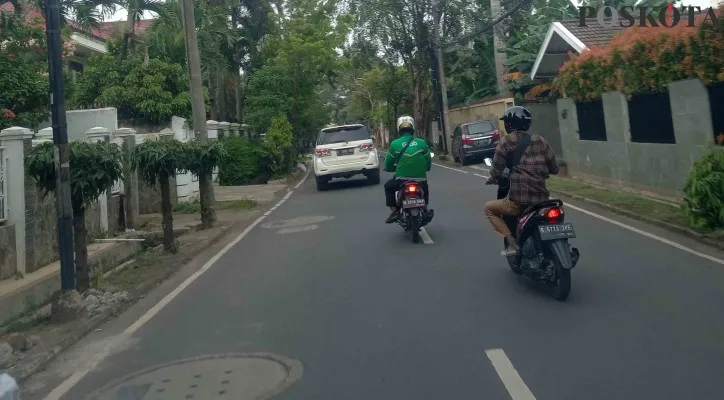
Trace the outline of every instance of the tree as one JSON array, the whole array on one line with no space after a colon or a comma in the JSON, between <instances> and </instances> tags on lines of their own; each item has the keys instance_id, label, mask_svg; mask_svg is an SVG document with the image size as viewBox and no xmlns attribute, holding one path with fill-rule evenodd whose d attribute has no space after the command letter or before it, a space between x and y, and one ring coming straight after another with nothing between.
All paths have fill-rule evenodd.
<instances>
[{"instance_id":1,"label":"tree","mask_svg":"<svg viewBox=\"0 0 724 400\"><path fill-rule=\"evenodd\" d=\"M170 178L178 172L183 172L186 164L186 153L183 143L176 140L163 141L159 140L152 140L143 143L135 147L131 155L132 167L139 171L142 179L152 187L160 185L162 212L163 242L164 250L170 253L176 253L178 248L174 235L170 183Z\"/></svg>"},{"instance_id":2,"label":"tree","mask_svg":"<svg viewBox=\"0 0 724 400\"><path fill-rule=\"evenodd\" d=\"M290 161L296 161L288 156L288 150L293 148L293 129L291 124L285 115L281 114L272 118L271 124L262 144L264 149L270 157L272 161L272 169L273 177L277 178L288 170Z\"/></svg>"},{"instance_id":3,"label":"tree","mask_svg":"<svg viewBox=\"0 0 724 400\"><path fill-rule=\"evenodd\" d=\"M143 18L144 13L151 12L158 14L161 12L162 2L158 0L120 0L119 5L127 11L127 15L126 26L123 35L121 52L118 58L117 62L122 62L128 54L131 38L134 37L136 24Z\"/></svg>"},{"instance_id":4,"label":"tree","mask_svg":"<svg viewBox=\"0 0 724 400\"><path fill-rule=\"evenodd\" d=\"M118 64L113 56L105 55L91 58L83 74L79 75L76 81L73 95L69 102L75 108L116 107L121 119L129 119L140 120L152 123L166 123L173 115L187 118L191 117L191 106L187 75L182 66L151 58L147 66L140 57L130 57Z\"/></svg>"},{"instance_id":5,"label":"tree","mask_svg":"<svg viewBox=\"0 0 724 400\"><path fill-rule=\"evenodd\" d=\"M226 152L222 144L217 140L194 140L185 144L186 150L186 164L184 169L190 171L199 178L201 192L201 183L202 179L206 178L211 187L211 194L213 197L213 191L212 174L215 168L219 165L226 155ZM215 210L213 210L213 202L210 207L208 202L204 202L204 193L200 192L200 208L202 227L209 228L216 220Z\"/></svg>"},{"instance_id":6,"label":"tree","mask_svg":"<svg viewBox=\"0 0 724 400\"><path fill-rule=\"evenodd\" d=\"M90 287L90 278L87 247L88 236L86 228L85 215L87 208L94 202L117 181L122 178L122 152L116 144L104 142L73 142L70 144L71 198L73 213L74 243L75 262L78 290L82 291ZM56 191L56 178L55 149L52 143L43 143L33 148L26 158L25 163L27 173L43 191L45 195Z\"/></svg>"}]
</instances>

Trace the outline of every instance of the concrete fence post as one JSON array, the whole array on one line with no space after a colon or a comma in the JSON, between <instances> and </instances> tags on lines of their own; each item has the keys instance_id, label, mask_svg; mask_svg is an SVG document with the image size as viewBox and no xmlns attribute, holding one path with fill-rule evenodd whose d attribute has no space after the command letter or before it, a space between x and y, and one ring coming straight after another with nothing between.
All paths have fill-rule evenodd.
<instances>
[{"instance_id":1,"label":"concrete fence post","mask_svg":"<svg viewBox=\"0 0 724 400\"><path fill-rule=\"evenodd\" d=\"M219 121L209 120L207 123L208 138L211 139L218 139L219 135L218 131L219 129Z\"/></svg>"},{"instance_id":2,"label":"concrete fence post","mask_svg":"<svg viewBox=\"0 0 724 400\"><path fill-rule=\"evenodd\" d=\"M110 194L110 190L106 190L99 196L98 200L100 207L100 222L101 232L107 233L109 229L108 212L108 206ZM106 128L100 127L89 128L85 133L87 138L92 141L103 142L110 142L111 132Z\"/></svg>"},{"instance_id":3,"label":"concrete fence post","mask_svg":"<svg viewBox=\"0 0 724 400\"><path fill-rule=\"evenodd\" d=\"M231 123L230 126L231 132L231 136L239 137L240 135L240 129L241 125L238 123Z\"/></svg>"},{"instance_id":4,"label":"concrete fence post","mask_svg":"<svg viewBox=\"0 0 724 400\"><path fill-rule=\"evenodd\" d=\"M26 184L24 164L24 155L26 147L26 142L32 142L33 133L30 129L19 127L13 127L0 131L0 218L10 225L14 225L16 262L16 271L21 274L25 274L28 260L26 242L26 203L25 199L26 189ZM30 263L34 262L31 256Z\"/></svg>"},{"instance_id":5,"label":"concrete fence post","mask_svg":"<svg viewBox=\"0 0 724 400\"><path fill-rule=\"evenodd\" d=\"M122 128L115 131L113 134L123 140L122 149L124 156L123 164L124 180L124 185L123 185L125 201L125 224L127 229L134 229L138 228L139 220L139 195L138 174L132 167L130 156L136 145L136 130L129 128Z\"/></svg>"},{"instance_id":6,"label":"concrete fence post","mask_svg":"<svg viewBox=\"0 0 724 400\"><path fill-rule=\"evenodd\" d=\"M219 133L218 137L221 138L226 138L230 136L231 136L231 125L229 122L223 121L219 123Z\"/></svg>"},{"instance_id":7,"label":"concrete fence post","mask_svg":"<svg viewBox=\"0 0 724 400\"><path fill-rule=\"evenodd\" d=\"M52 142L53 140L53 132L52 127L50 127L39 130L35 136L35 138L32 142L34 146L38 144L48 142Z\"/></svg>"}]
</instances>

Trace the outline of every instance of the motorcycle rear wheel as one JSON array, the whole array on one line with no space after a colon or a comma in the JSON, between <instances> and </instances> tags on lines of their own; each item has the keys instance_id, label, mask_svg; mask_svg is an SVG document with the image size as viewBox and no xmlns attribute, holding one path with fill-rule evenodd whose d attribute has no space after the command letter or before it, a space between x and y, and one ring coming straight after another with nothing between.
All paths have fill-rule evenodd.
<instances>
[{"instance_id":1,"label":"motorcycle rear wheel","mask_svg":"<svg viewBox=\"0 0 724 400\"><path fill-rule=\"evenodd\" d=\"M570 271L563 268L558 261L555 262L556 272L556 280L557 281L553 282L554 287L553 296L556 300L561 301L565 301L568 299L571 289L571 278Z\"/></svg>"},{"instance_id":2,"label":"motorcycle rear wheel","mask_svg":"<svg viewBox=\"0 0 724 400\"><path fill-rule=\"evenodd\" d=\"M408 219L408 226L410 230L412 233L412 242L414 243L418 243L421 241L420 232L420 222L419 217L415 216L409 216Z\"/></svg>"}]
</instances>

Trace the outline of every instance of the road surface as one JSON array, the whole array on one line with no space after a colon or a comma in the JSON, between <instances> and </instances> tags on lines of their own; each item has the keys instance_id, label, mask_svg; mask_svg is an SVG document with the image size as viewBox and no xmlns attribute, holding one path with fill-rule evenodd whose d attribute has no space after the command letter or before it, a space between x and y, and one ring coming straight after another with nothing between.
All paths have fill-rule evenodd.
<instances>
[{"instance_id":1,"label":"road surface","mask_svg":"<svg viewBox=\"0 0 724 400\"><path fill-rule=\"evenodd\" d=\"M246 399L240 390L252 390L254 385L280 386L283 374L291 371L290 385L274 398L281 400L375 400L472 399L501 400L724 399L724 256L651 228L583 206L597 216L568 208L567 220L576 226L581 259L573 274L573 291L567 303L555 302L544 289L512 274L500 254L501 244L484 218L482 204L496 195L493 187L484 187L481 167L456 170L437 166L430 173L432 207L436 210L435 220L427 227L428 243L415 245L397 225L386 225L382 186L368 186L363 180L343 182L327 192L318 192L311 177L196 279L149 313L136 307L71 351L89 357L82 360L64 357L30 383L38 392L29 398L43 399L53 389L65 399L81 399L110 381L150 367L192 357L230 353L264 353L287 360L286 369L262 363L243 365L248 374L223 381L223 373L233 374L221 361L201 362L139 377L108 392L103 399L219 398ZM139 396L108 394L123 386L147 393ZM205 390L219 390L216 396L200 393L194 379L207 379ZM168 291L148 296L146 309L166 295ZM107 353L110 342L119 346Z\"/></svg>"}]
</instances>

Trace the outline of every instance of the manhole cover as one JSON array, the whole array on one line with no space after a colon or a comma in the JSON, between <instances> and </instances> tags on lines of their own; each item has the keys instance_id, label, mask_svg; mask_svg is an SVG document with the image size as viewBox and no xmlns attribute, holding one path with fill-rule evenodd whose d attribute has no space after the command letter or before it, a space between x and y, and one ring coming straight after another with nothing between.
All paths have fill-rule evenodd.
<instances>
[{"instance_id":1,"label":"manhole cover","mask_svg":"<svg viewBox=\"0 0 724 400\"><path fill-rule=\"evenodd\" d=\"M333 216L306 216L304 217L299 217L291 219L273 221L268 223L262 224L262 227L272 229L290 228L299 226L315 224L333 219Z\"/></svg>"},{"instance_id":2,"label":"manhole cover","mask_svg":"<svg viewBox=\"0 0 724 400\"><path fill-rule=\"evenodd\" d=\"M187 359L157 366L132 374L110 384L88 396L87 400L171 400L192 399L196 400L215 399L255 400L268 398L279 393L301 377L301 363L270 354L224 354Z\"/></svg>"}]
</instances>

